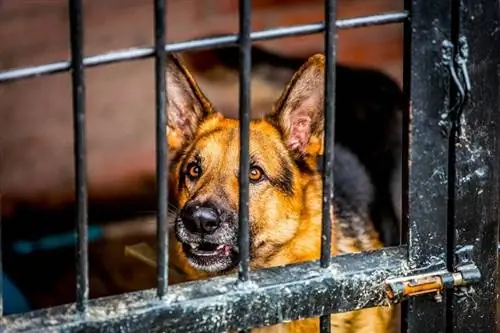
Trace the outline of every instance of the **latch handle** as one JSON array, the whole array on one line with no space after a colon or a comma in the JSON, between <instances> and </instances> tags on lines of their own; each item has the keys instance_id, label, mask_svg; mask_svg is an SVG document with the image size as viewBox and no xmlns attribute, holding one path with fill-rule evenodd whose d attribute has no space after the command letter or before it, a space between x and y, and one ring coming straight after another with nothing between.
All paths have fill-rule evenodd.
<instances>
[{"instance_id":1,"label":"latch handle","mask_svg":"<svg viewBox=\"0 0 500 333\"><path fill-rule=\"evenodd\" d=\"M387 298L393 303L397 303L409 297L432 293L436 293L436 300L440 302L442 292L447 289L464 286L479 282L481 278L481 274L477 266L470 264L455 272L442 271L403 277L386 279L385 284L385 290Z\"/></svg>"}]
</instances>

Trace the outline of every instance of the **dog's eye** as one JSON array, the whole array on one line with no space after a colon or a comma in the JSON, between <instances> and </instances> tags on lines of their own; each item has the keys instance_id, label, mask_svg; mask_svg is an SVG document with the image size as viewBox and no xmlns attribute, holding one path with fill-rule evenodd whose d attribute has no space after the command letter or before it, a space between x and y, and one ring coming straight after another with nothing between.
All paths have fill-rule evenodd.
<instances>
[{"instance_id":1,"label":"dog's eye","mask_svg":"<svg viewBox=\"0 0 500 333\"><path fill-rule=\"evenodd\" d=\"M193 180L199 178L201 173L201 167L196 163L194 162L192 162L188 164L187 169L187 175Z\"/></svg>"},{"instance_id":2,"label":"dog's eye","mask_svg":"<svg viewBox=\"0 0 500 333\"><path fill-rule=\"evenodd\" d=\"M264 178L264 174L263 170L259 167L254 166L250 168L249 177L251 182L255 183L260 181Z\"/></svg>"}]
</instances>

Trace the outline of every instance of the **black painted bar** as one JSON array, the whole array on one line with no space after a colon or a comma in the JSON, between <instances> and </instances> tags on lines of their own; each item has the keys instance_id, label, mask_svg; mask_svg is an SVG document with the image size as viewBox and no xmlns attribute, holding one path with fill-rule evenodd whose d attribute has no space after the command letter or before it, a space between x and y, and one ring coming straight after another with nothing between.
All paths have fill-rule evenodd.
<instances>
[{"instance_id":1,"label":"black painted bar","mask_svg":"<svg viewBox=\"0 0 500 333\"><path fill-rule=\"evenodd\" d=\"M320 317L320 322L319 331L322 333L327 333L331 332L331 320L330 315L323 315L321 316Z\"/></svg>"},{"instance_id":2,"label":"black painted bar","mask_svg":"<svg viewBox=\"0 0 500 333\"><path fill-rule=\"evenodd\" d=\"M154 55L154 47L142 47L115 51L84 58L83 61L84 66L90 67L121 62L148 58ZM4 82L68 71L70 67L69 61L61 61L53 63L37 66L13 69L4 71L0 71L0 82ZM319 33L324 30L324 23L317 23L275 28L260 31L252 32L250 37L254 41L268 40L286 37L301 36ZM405 12L386 13L340 20L337 20L336 25L337 29L343 29L363 27L374 25L382 25L403 22L409 15ZM187 41L169 44L165 46L167 52L177 52L200 49L219 47L236 44L238 41L238 34L208 38L195 39Z\"/></svg>"},{"instance_id":3,"label":"black painted bar","mask_svg":"<svg viewBox=\"0 0 500 333\"><path fill-rule=\"evenodd\" d=\"M410 163L403 163L405 176L408 180L408 196L409 204L404 223L408 225L408 257L410 268L424 271L446 269L447 240L448 150L448 137L442 134L442 130L439 124L441 117L448 109L449 79L448 68L442 61L442 43L451 38L451 1L411 0L405 3L406 8L410 13L410 23L405 27L412 32L405 35L409 37L404 43L411 43L406 49L405 60L405 85L410 104L410 115L406 115L406 121L410 120L408 137L404 139L405 150L409 150ZM436 302L432 294L410 298L407 305L407 329L413 333L428 332L430 328L433 333L445 332L446 323L446 298L440 303Z\"/></svg>"},{"instance_id":4,"label":"black painted bar","mask_svg":"<svg viewBox=\"0 0 500 333\"><path fill-rule=\"evenodd\" d=\"M2 204L2 197L0 194L0 318L2 318L4 312L3 303L3 274L2 253Z\"/></svg>"},{"instance_id":5,"label":"black painted bar","mask_svg":"<svg viewBox=\"0 0 500 333\"><path fill-rule=\"evenodd\" d=\"M497 258L497 253L500 191L499 184L500 160L499 141L500 111L500 74L498 66L500 62L500 10L498 2L483 0L464 0L457 3L459 19L456 23L457 35L456 47L459 55L468 58L465 64L470 81L471 91L461 111L461 122L453 133L456 175L455 183L454 247L459 255L454 257L454 265L459 267L471 259L479 268L482 278L479 284L468 290L454 292L450 304L453 311L453 323L450 327L450 332L496 332ZM468 247L473 249L471 257L465 258L459 253ZM463 69L459 74L463 88L467 87ZM461 63L458 59L457 66L461 69Z\"/></svg>"},{"instance_id":6,"label":"black painted bar","mask_svg":"<svg viewBox=\"0 0 500 333\"><path fill-rule=\"evenodd\" d=\"M324 0L325 20L324 42L325 56L324 112L324 151L323 160L324 172L322 176L323 187L322 192L322 225L320 267L326 268L330 266L332 237L332 219L331 221L332 202L334 194L334 176L333 172L334 158L335 103L336 77L336 45L337 37L335 21L336 19L336 0ZM330 315L324 315L320 317L320 332L325 333L330 333Z\"/></svg>"},{"instance_id":7,"label":"black painted bar","mask_svg":"<svg viewBox=\"0 0 500 333\"><path fill-rule=\"evenodd\" d=\"M83 9L81 0L71 0L69 4L70 25L71 61L72 89L72 94L74 121L74 151L75 173L75 194L77 205L77 236L76 269L77 273L76 290L76 304L78 312L85 312L88 299L89 290L88 269L88 230L87 179L85 131L85 90L83 56L83 20L82 13Z\"/></svg>"},{"instance_id":8,"label":"black painted bar","mask_svg":"<svg viewBox=\"0 0 500 333\"><path fill-rule=\"evenodd\" d=\"M240 154L239 177L239 281L247 281L249 278L249 261L250 255L249 250L250 246L249 231L249 131L251 98L251 40L250 36L251 30L251 0L240 0L239 5L239 56L240 60L239 83L239 108L240 130Z\"/></svg>"},{"instance_id":9,"label":"black painted bar","mask_svg":"<svg viewBox=\"0 0 500 333\"><path fill-rule=\"evenodd\" d=\"M410 86L412 71L412 63L411 59L412 53L412 23L410 19L406 19L403 24L403 34L404 38L403 49L403 78L402 87L405 98L407 110L403 113L402 143L402 151L401 162L402 167L401 178L401 208L400 241L400 245L407 245L409 233L409 221L408 217L409 207L409 171L408 164L410 160L409 150L410 146L409 136L410 122L410 109L411 91ZM400 306L401 310L400 315L400 332L408 332L407 320L408 306L408 301L403 301ZM411 14L412 0L404 0L404 8L407 13Z\"/></svg>"},{"instance_id":10,"label":"black painted bar","mask_svg":"<svg viewBox=\"0 0 500 333\"><path fill-rule=\"evenodd\" d=\"M165 17L165 0L155 0L154 5L154 27L155 91L156 127L156 166L157 188L157 244L158 248L157 263L157 291L158 297L162 298L167 293L168 281L168 239L167 216L168 198L167 169L166 162L167 158L166 139L166 84L166 52L164 47L165 43L166 30Z\"/></svg>"},{"instance_id":11,"label":"black painted bar","mask_svg":"<svg viewBox=\"0 0 500 333\"><path fill-rule=\"evenodd\" d=\"M366 253L349 254L333 257L329 269L321 268L318 260L307 263L253 271L251 284L244 289L234 283L236 275L222 276L202 281L197 281L169 286L169 292L165 300L158 300L155 289L90 300L87 318L83 319L74 313L71 305L56 307L26 314L9 316L0 320L0 332L10 328L9 332L87 332L154 333L158 332L195 333L209 332L214 333L248 329L301 318L316 317L324 313L344 312L387 303L383 289L383 281L389 276L414 273L406 268L406 247L393 247Z\"/></svg>"},{"instance_id":12,"label":"black painted bar","mask_svg":"<svg viewBox=\"0 0 500 333\"><path fill-rule=\"evenodd\" d=\"M71 57L72 95L74 122L74 152L75 174L75 192L77 207L77 235L76 270L77 274L76 283L76 307L79 312L86 312L89 291L88 264L88 215L87 192L87 170L85 132L85 84L83 60L83 45L84 41L83 28L82 0L70 0L69 5Z\"/></svg>"},{"instance_id":13,"label":"black painted bar","mask_svg":"<svg viewBox=\"0 0 500 333\"><path fill-rule=\"evenodd\" d=\"M324 116L325 114L324 129L325 133L324 140L325 149L324 150L323 161L324 171L322 177L323 184L322 203L322 225L321 248L321 267L328 267L331 256L331 221L330 210L334 193L334 179L333 170L334 158L335 100L335 86L336 40L337 37L335 28L336 6L336 0L325 0L325 32L324 36L325 54Z\"/></svg>"}]
</instances>

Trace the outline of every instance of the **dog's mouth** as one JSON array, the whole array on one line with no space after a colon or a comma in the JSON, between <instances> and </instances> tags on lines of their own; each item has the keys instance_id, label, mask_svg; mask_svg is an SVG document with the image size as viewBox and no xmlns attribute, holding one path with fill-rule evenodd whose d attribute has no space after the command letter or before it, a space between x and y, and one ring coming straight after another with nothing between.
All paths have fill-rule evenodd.
<instances>
[{"instance_id":1,"label":"dog's mouth","mask_svg":"<svg viewBox=\"0 0 500 333\"><path fill-rule=\"evenodd\" d=\"M179 216L175 222L175 234L182 247L182 251L190 266L200 271L211 273L225 273L231 270L237 266L239 258L239 252L237 244L237 234L230 224L226 222L221 224L218 229L211 233L204 233L197 230L193 231L186 227L186 222Z\"/></svg>"},{"instance_id":2,"label":"dog's mouth","mask_svg":"<svg viewBox=\"0 0 500 333\"><path fill-rule=\"evenodd\" d=\"M236 247L231 244L217 244L203 241L201 242L182 243L183 250L190 264L197 269L200 270L213 273L221 273L230 270L236 266L238 261L238 252Z\"/></svg>"},{"instance_id":3,"label":"dog's mouth","mask_svg":"<svg viewBox=\"0 0 500 333\"><path fill-rule=\"evenodd\" d=\"M233 250L233 246L229 244L217 244L206 242L202 242L200 243L194 243L184 244L184 249L197 256L204 257L225 256L229 256Z\"/></svg>"}]
</instances>

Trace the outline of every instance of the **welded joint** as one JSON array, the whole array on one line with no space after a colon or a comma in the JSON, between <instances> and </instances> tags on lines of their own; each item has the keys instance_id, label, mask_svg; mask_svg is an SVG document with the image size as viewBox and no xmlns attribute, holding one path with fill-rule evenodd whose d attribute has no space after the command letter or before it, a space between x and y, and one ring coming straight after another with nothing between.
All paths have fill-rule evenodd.
<instances>
[{"instance_id":1,"label":"welded joint","mask_svg":"<svg viewBox=\"0 0 500 333\"><path fill-rule=\"evenodd\" d=\"M455 272L450 272L446 270L397 278L389 278L385 280L385 292L388 299L392 303L398 303L410 297L418 296L428 294L434 294L436 302L441 302L443 292L448 289L459 287L465 287L477 283L481 280L481 273L475 264L468 264L458 268Z\"/></svg>"},{"instance_id":2,"label":"welded joint","mask_svg":"<svg viewBox=\"0 0 500 333\"><path fill-rule=\"evenodd\" d=\"M442 63L448 70L453 84L457 92L457 99L456 103L442 114L438 124L441 129L442 136L448 136L454 121L457 125L457 129L460 130L460 123L463 109L467 102L470 96L472 88L471 82L469 77L467 64L469 59L469 48L466 37L462 35L458 39L458 45L454 45L450 40L444 40L442 44Z\"/></svg>"}]
</instances>

